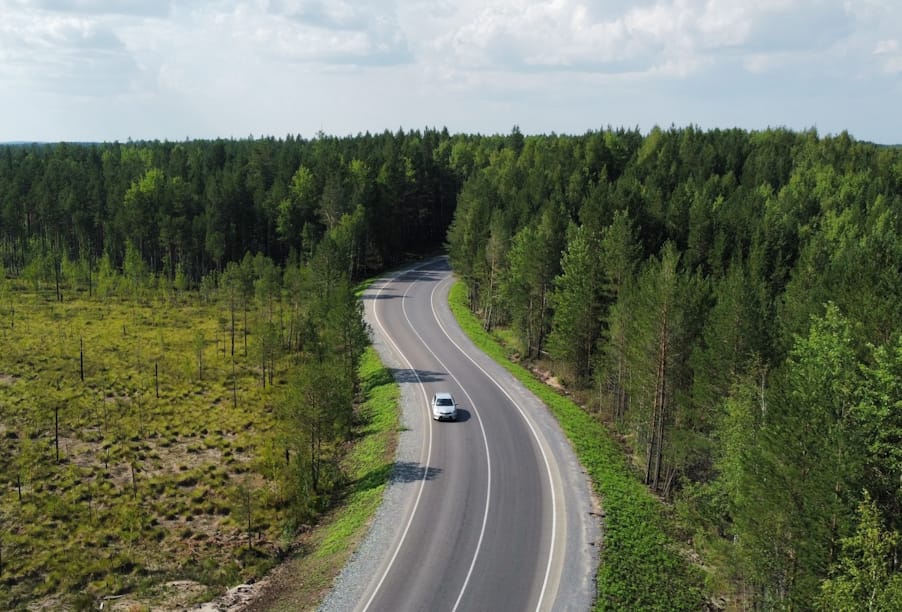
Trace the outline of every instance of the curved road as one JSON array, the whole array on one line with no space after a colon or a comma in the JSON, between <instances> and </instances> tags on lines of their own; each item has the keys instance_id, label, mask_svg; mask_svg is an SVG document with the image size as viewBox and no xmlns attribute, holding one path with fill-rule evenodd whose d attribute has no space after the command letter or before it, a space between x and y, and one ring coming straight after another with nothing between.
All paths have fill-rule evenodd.
<instances>
[{"instance_id":1,"label":"curved road","mask_svg":"<svg viewBox=\"0 0 902 612\"><path fill-rule=\"evenodd\" d=\"M392 482L370 534L334 587L323 608L383 611L430 610L588 610L592 604L597 560L593 543L598 537L588 483L570 448L544 406L499 366L476 349L458 327L447 305L447 293L453 279L447 260L441 257L375 282L364 295L366 317L373 330L375 345L401 385L404 425ZM458 403L459 421L438 423L430 420L429 399L435 391L451 391Z\"/></svg>"}]
</instances>

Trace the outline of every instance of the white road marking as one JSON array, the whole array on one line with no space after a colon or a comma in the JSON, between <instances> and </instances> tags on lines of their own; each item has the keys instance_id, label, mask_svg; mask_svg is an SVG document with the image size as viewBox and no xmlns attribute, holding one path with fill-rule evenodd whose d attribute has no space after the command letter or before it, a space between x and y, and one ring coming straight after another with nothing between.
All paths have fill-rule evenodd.
<instances>
[{"instance_id":1,"label":"white road marking","mask_svg":"<svg viewBox=\"0 0 902 612\"><path fill-rule=\"evenodd\" d=\"M447 329L441 321L435 308L435 293L442 284L451 282L450 278L435 285L430 297L430 303L434 318L449 341L501 391L510 402L515 406L529 428L540 450L546 470L551 496L552 518L551 541L549 545L549 555L542 586L536 606L536 610L541 610L548 584L554 557L557 527L557 507L554 482L549 460L542 440L528 416L496 379L492 376L467 353L450 335ZM461 383L433 351L414 327L407 313L406 305L402 302L402 310L410 328L423 345L455 382L465 395L476 416L482 434L487 460L487 482L486 501L481 529L476 548L464 582L451 612L458 609L475 567L480 552L486 529L491 497L491 458L488 441L482 420L472 398ZM431 457L432 439L432 427L429 429L427 458L414 506L400 539L385 570L363 610L368 610L390 572L407 536L414 518L424 489ZM404 354L387 333L378 315L378 310L374 300L373 311L376 323L382 331L383 335L414 374L423 391L424 403L428 406L428 396L418 373ZM389 279L391 281L412 270L416 270L432 262L428 262L414 268L406 270ZM386 286L382 285L377 293L377 298ZM402 297L407 297L409 286ZM434 426L430 413L429 422Z\"/></svg>"},{"instance_id":2,"label":"white road marking","mask_svg":"<svg viewBox=\"0 0 902 612\"><path fill-rule=\"evenodd\" d=\"M408 316L406 305L402 303L402 309L409 327L424 347L455 382L466 397L468 402L476 417L481 431L486 455L487 470L486 500L480 532L477 543L466 577L451 612L456 611L467 587L481 549L485 534L490 507L492 486L491 469L491 457L488 440L482 420L472 398L464 386L443 361L439 358L417 330ZM430 306L434 301L435 291L441 283L437 283L430 296ZM447 335L443 326L442 331Z\"/></svg>"},{"instance_id":3,"label":"white road marking","mask_svg":"<svg viewBox=\"0 0 902 612\"><path fill-rule=\"evenodd\" d=\"M549 547L549 556L544 578L538 601L535 610L540 610L542 605L549 580L554 554L554 549L556 541L557 521L557 508L554 483L553 477L548 457L541 439L531 421L523 410L497 380L492 376L467 353L461 346L456 343L440 320L433 301L431 299L433 315L440 328L451 343L498 388L517 409L529 428L541 452L545 465L551 496L552 518L551 541ZM467 577L468 581L475 564L475 557ZM438 287L443 283L439 283L433 291L433 296ZM450 278L443 282L450 283L452 279Z\"/></svg>"},{"instance_id":4,"label":"white road marking","mask_svg":"<svg viewBox=\"0 0 902 612\"><path fill-rule=\"evenodd\" d=\"M411 512L398 543L383 574L363 608L364 612L368 610L390 572L407 536L416 513L426 482L431 460L432 440L432 428L429 427L428 442L425 463L420 481L420 486ZM373 301L373 312L376 323L383 332L383 336L392 346L396 352L414 374L419 383L425 400L428 404L428 397L425 389L416 370L404 354L390 337L382 324L377 308L378 298L388 282L396 280L399 276L410 271L406 270L387 280L379 289L376 295L377 299ZM401 298L407 296L410 286ZM412 269L417 269L421 266Z\"/></svg>"},{"instance_id":5,"label":"white road marking","mask_svg":"<svg viewBox=\"0 0 902 612\"><path fill-rule=\"evenodd\" d=\"M475 403L467 390L450 370L425 342L422 343L455 382L467 398L470 407L476 416L482 434L486 456L487 468L487 476L486 499L482 523L476 547L465 579L458 596L452 608L452 612L457 610L465 592L472 574L481 549L486 529L490 506L492 485L491 470L491 456L487 437L484 426ZM434 304L435 292L442 283L437 283L430 295L430 303L434 318L435 316ZM439 322L440 327L447 338L447 333ZM422 342L422 339L414 328L414 332Z\"/></svg>"}]
</instances>

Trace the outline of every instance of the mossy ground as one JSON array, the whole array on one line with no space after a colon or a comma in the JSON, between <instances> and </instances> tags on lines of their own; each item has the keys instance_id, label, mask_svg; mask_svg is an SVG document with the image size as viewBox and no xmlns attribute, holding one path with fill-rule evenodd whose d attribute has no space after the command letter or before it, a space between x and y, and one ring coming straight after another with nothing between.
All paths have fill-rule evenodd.
<instances>
[{"instance_id":1,"label":"mossy ground","mask_svg":"<svg viewBox=\"0 0 902 612\"><path fill-rule=\"evenodd\" d=\"M55 300L55 294L18 288L0 306L0 552L0 608L23 606L48 597L60 597L63 606L143 589L174 579L192 579L214 590L264 573L292 542L282 529L279 487L273 471L274 386L264 385L255 354L255 337L249 334L247 355L243 335L238 336L233 359L228 312L221 304L204 301L198 293L128 300L68 294L62 303ZM276 363L275 388L289 358Z\"/></svg>"}]
</instances>

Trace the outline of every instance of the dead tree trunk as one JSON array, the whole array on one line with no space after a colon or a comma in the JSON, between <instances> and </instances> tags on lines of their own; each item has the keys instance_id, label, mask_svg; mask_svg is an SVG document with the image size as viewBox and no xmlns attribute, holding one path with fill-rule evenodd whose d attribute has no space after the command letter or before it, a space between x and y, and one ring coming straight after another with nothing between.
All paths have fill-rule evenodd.
<instances>
[{"instance_id":1,"label":"dead tree trunk","mask_svg":"<svg viewBox=\"0 0 902 612\"><path fill-rule=\"evenodd\" d=\"M55 449L56 463L58 464L60 460L59 451L59 407L57 404L54 408L55 432Z\"/></svg>"},{"instance_id":2,"label":"dead tree trunk","mask_svg":"<svg viewBox=\"0 0 902 612\"><path fill-rule=\"evenodd\" d=\"M663 451L667 404L666 399L666 379L668 374L667 363L669 346L668 341L668 308L666 303L662 309L658 343L658 351L655 366L655 385L651 423L651 429L647 446L645 482L655 490L659 488L662 467Z\"/></svg>"}]
</instances>

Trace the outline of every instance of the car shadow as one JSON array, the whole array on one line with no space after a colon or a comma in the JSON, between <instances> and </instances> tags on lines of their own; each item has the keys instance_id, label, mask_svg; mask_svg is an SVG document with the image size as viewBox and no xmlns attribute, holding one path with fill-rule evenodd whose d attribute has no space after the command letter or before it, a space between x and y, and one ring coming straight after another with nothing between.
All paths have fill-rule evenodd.
<instances>
[{"instance_id":1,"label":"car shadow","mask_svg":"<svg viewBox=\"0 0 902 612\"><path fill-rule=\"evenodd\" d=\"M469 411L458 406L457 411L457 416L455 420L451 421L444 421L441 423L460 423L468 421L472 417Z\"/></svg>"}]
</instances>

